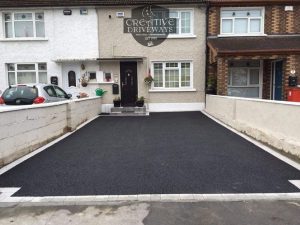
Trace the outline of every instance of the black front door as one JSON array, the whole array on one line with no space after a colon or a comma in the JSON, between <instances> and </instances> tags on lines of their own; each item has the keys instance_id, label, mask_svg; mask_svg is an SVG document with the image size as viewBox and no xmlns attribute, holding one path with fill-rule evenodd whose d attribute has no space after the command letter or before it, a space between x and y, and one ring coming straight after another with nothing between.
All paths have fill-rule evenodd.
<instances>
[{"instance_id":1,"label":"black front door","mask_svg":"<svg viewBox=\"0 0 300 225\"><path fill-rule=\"evenodd\" d=\"M120 65L121 85L121 92L122 106L135 106L135 104L137 96L137 63L135 62L121 62Z\"/></svg>"},{"instance_id":2,"label":"black front door","mask_svg":"<svg viewBox=\"0 0 300 225\"><path fill-rule=\"evenodd\" d=\"M74 71L69 71L68 74L68 85L69 87L73 86L76 87L76 75Z\"/></svg>"}]
</instances>

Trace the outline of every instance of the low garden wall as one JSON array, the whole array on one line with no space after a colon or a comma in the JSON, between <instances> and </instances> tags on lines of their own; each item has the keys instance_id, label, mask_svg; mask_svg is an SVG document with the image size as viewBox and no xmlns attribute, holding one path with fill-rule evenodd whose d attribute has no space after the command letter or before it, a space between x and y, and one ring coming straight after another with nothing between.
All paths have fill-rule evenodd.
<instances>
[{"instance_id":1,"label":"low garden wall","mask_svg":"<svg viewBox=\"0 0 300 225\"><path fill-rule=\"evenodd\" d=\"M226 124L250 136L275 148L286 152L300 158L300 103L274 101L254 99L230 97L225 96L207 95L206 106L205 111L214 117L220 120Z\"/></svg>"},{"instance_id":2,"label":"low garden wall","mask_svg":"<svg viewBox=\"0 0 300 225\"><path fill-rule=\"evenodd\" d=\"M0 167L5 165L31 152L55 139L65 133L76 129L79 125L101 113L101 97L92 97L94 98L89 98L37 105L10 107L0 107Z\"/></svg>"}]
</instances>

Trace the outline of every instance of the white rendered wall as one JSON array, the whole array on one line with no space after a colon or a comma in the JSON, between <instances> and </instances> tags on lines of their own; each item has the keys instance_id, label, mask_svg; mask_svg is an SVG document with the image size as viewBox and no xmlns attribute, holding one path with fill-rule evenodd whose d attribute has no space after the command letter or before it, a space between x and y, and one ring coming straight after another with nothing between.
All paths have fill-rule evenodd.
<instances>
[{"instance_id":1,"label":"white rendered wall","mask_svg":"<svg viewBox=\"0 0 300 225\"><path fill-rule=\"evenodd\" d=\"M232 97L212 95L207 95L206 107L205 111L226 124L256 139L276 148L277 149L282 150L295 156L300 158L300 135L299 131L300 123L299 117L300 113L300 103L287 102L252 99Z\"/></svg>"},{"instance_id":2,"label":"white rendered wall","mask_svg":"<svg viewBox=\"0 0 300 225\"><path fill-rule=\"evenodd\" d=\"M62 71L62 63L56 63L55 60L60 59L64 60L73 59L91 59L98 58L98 30L96 9L88 8L88 15L80 15L79 8L72 8L72 16L63 16L63 9L43 9L37 11L44 11L45 17L45 33L46 37L42 40L5 41L4 27L2 13L5 12L10 12L10 10L0 10L0 90L7 88L7 76L5 64L8 63L27 63L46 62L48 67L48 77L49 81L51 76L59 76L59 85L63 86ZM29 12L35 12L36 10L27 9L23 10L20 9L12 11Z\"/></svg>"}]
</instances>

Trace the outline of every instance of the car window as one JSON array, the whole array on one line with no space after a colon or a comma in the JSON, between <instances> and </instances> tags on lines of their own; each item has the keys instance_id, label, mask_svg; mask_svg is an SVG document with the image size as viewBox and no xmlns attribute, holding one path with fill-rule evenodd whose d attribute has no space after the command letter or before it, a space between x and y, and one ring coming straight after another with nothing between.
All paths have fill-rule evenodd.
<instances>
[{"instance_id":1,"label":"car window","mask_svg":"<svg viewBox=\"0 0 300 225\"><path fill-rule=\"evenodd\" d=\"M47 86L45 87L44 88L44 89L49 96L52 97L56 97L56 93L53 87L51 86Z\"/></svg>"},{"instance_id":2,"label":"car window","mask_svg":"<svg viewBox=\"0 0 300 225\"><path fill-rule=\"evenodd\" d=\"M38 95L38 91L37 89L33 87L23 86L20 86L16 87L12 87L7 89L2 95L3 99L14 99L18 98L31 99L35 99Z\"/></svg>"},{"instance_id":3,"label":"car window","mask_svg":"<svg viewBox=\"0 0 300 225\"><path fill-rule=\"evenodd\" d=\"M64 91L60 88L56 86L54 86L55 91L57 95L57 97L62 98L66 98L67 96L66 92Z\"/></svg>"}]
</instances>

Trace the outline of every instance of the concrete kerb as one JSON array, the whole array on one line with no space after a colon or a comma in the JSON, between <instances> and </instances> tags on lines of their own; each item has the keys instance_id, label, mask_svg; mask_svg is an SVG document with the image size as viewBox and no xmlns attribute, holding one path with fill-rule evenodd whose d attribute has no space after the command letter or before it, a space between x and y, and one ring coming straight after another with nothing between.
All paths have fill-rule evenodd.
<instances>
[{"instance_id":1,"label":"concrete kerb","mask_svg":"<svg viewBox=\"0 0 300 225\"><path fill-rule=\"evenodd\" d=\"M52 205L56 206L63 205L86 205L109 204L119 203L126 202L213 202L224 201L228 202L239 201L257 201L261 200L268 201L277 201L284 200L293 201L300 200L300 192L296 193L274 193L242 194L154 194L132 195L115 195L85 196L66 196L44 197L6 197L0 201L0 207L9 204L24 206L47 206Z\"/></svg>"}]
</instances>

